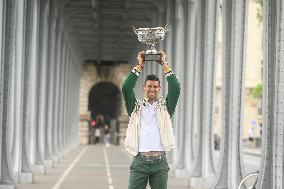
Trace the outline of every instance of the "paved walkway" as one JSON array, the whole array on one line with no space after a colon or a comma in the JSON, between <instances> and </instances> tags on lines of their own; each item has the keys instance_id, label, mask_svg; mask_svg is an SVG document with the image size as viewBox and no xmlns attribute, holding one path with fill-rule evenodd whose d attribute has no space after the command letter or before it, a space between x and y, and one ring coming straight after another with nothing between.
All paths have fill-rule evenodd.
<instances>
[{"instance_id":1,"label":"paved walkway","mask_svg":"<svg viewBox=\"0 0 284 189\"><path fill-rule=\"evenodd\" d=\"M244 147L243 150L244 154L246 154L256 156L261 156L261 148L254 148Z\"/></svg>"},{"instance_id":2,"label":"paved walkway","mask_svg":"<svg viewBox=\"0 0 284 189\"><path fill-rule=\"evenodd\" d=\"M16 189L89 189L127 189L130 162L132 158L120 147L114 146L107 148L102 145L91 145L87 146L81 145L75 149L61 162L54 164L53 168L48 169L46 175L34 175L34 184L19 184ZM181 178L174 178L170 177L169 180L168 189L187 189L186 184L186 180Z\"/></svg>"}]
</instances>

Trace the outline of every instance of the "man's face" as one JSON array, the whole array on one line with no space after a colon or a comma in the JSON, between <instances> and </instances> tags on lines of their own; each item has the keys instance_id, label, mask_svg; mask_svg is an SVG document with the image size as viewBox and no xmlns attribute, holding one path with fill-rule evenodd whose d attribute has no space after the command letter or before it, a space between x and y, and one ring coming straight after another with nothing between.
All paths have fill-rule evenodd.
<instances>
[{"instance_id":1,"label":"man's face","mask_svg":"<svg viewBox=\"0 0 284 189\"><path fill-rule=\"evenodd\" d=\"M158 81L150 80L146 81L146 82L144 86L144 93L145 97L149 98L149 100L152 100L157 98L159 94L160 90L160 86Z\"/></svg>"}]
</instances>

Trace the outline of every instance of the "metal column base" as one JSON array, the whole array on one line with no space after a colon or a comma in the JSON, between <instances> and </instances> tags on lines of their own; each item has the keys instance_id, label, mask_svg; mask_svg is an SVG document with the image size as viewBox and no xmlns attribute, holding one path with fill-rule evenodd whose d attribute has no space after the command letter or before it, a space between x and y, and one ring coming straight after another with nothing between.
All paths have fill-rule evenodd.
<instances>
[{"instance_id":1,"label":"metal column base","mask_svg":"<svg viewBox=\"0 0 284 189\"><path fill-rule=\"evenodd\" d=\"M44 174L45 172L45 166L43 165L35 165L33 168L33 172L36 174Z\"/></svg>"},{"instance_id":2,"label":"metal column base","mask_svg":"<svg viewBox=\"0 0 284 189\"><path fill-rule=\"evenodd\" d=\"M44 160L44 163L45 169L50 168L54 167L53 166L53 164L52 160Z\"/></svg>"},{"instance_id":3,"label":"metal column base","mask_svg":"<svg viewBox=\"0 0 284 189\"><path fill-rule=\"evenodd\" d=\"M0 183L0 189L15 189L16 188L15 185L9 184Z\"/></svg>"},{"instance_id":4,"label":"metal column base","mask_svg":"<svg viewBox=\"0 0 284 189\"><path fill-rule=\"evenodd\" d=\"M31 173L25 172L21 172L20 174L19 172L19 177L17 178L19 178L18 182L21 184L26 184L34 182L33 181L33 174Z\"/></svg>"}]
</instances>

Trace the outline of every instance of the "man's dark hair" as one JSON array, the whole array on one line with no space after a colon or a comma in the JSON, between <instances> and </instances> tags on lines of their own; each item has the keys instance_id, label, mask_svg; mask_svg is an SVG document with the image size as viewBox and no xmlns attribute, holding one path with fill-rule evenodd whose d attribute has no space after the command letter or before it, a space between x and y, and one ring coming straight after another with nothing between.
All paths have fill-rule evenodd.
<instances>
[{"instance_id":1,"label":"man's dark hair","mask_svg":"<svg viewBox=\"0 0 284 189\"><path fill-rule=\"evenodd\" d=\"M160 81L158 77L156 75L152 74L148 75L147 75L144 82L145 85L148 80L154 81L158 81L160 86Z\"/></svg>"}]
</instances>

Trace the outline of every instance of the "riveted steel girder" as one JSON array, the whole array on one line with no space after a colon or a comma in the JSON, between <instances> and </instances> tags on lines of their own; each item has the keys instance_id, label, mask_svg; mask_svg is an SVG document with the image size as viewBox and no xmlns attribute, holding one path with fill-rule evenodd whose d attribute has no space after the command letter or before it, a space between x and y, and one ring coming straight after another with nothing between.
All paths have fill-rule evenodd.
<instances>
[{"instance_id":1,"label":"riveted steel girder","mask_svg":"<svg viewBox=\"0 0 284 189\"><path fill-rule=\"evenodd\" d=\"M15 8L15 1L10 1L0 4L1 8L6 15L2 14L2 19L3 25L2 31L5 37L3 37L1 41L3 45L4 49L1 49L1 53L3 53L1 57L1 85L0 83L1 91L1 98L0 102L1 108L1 114L0 118L1 124L0 123L1 133L1 140L0 144L1 152L1 159L0 163L1 171L0 178L2 183L6 183L7 188L14 188L13 185L16 179L12 169L11 154L11 142L13 142L9 136L9 129L11 126L10 121L11 117L8 117L12 114L10 113L12 108L9 102L11 102L11 95L12 91L10 86L11 82L12 71L13 67L12 58L13 48L12 50L13 39L12 30L15 17L13 16L13 12Z\"/></svg>"},{"instance_id":2,"label":"riveted steel girder","mask_svg":"<svg viewBox=\"0 0 284 189\"><path fill-rule=\"evenodd\" d=\"M222 123L222 130L221 161L220 166L218 169L218 175L216 184L213 186L216 188L220 187L227 188L237 188L242 178L241 152L241 135L242 127L243 97L243 93L244 85L243 81L244 69L244 61L246 21L247 1L237 1L233 0L231 1L223 1L222 5L223 19L223 73L223 88Z\"/></svg>"},{"instance_id":3,"label":"riveted steel girder","mask_svg":"<svg viewBox=\"0 0 284 189\"><path fill-rule=\"evenodd\" d=\"M264 132L262 151L263 154L261 162L261 170L257 187L262 189L267 188L283 188L284 184L283 175L283 164L284 160L283 151L283 136L284 132L283 127L283 100L284 102L283 93L283 85L284 81L283 74L284 67L283 60L283 34L284 36L283 27L283 7L284 5L282 1L263 1L264 9L264 57L263 72L264 82L263 89L264 87L263 96L263 134Z\"/></svg>"}]
</instances>

